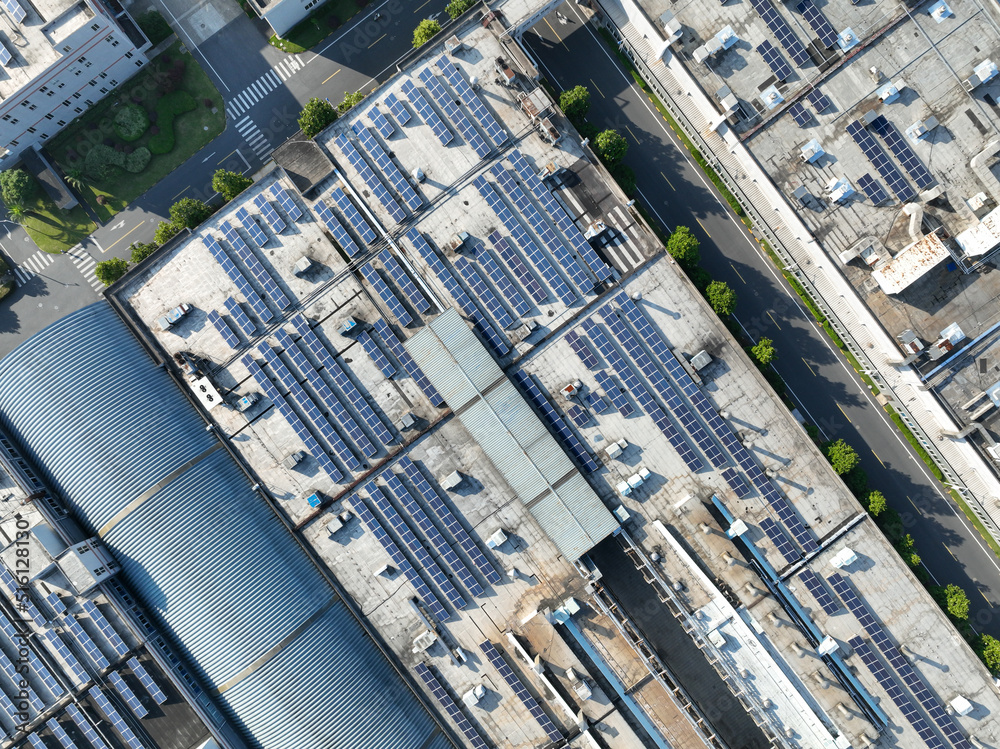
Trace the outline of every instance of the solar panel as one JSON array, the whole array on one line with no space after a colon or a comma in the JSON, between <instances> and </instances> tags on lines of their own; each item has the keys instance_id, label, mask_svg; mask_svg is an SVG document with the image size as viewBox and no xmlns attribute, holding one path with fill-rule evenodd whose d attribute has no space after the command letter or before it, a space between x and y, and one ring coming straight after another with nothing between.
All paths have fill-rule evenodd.
<instances>
[{"instance_id":1,"label":"solar panel","mask_svg":"<svg viewBox=\"0 0 1000 749\"><path fill-rule=\"evenodd\" d=\"M5 693L0 692L0 707L15 724L15 732L17 726L21 725L21 718L19 715L17 708Z\"/></svg>"},{"instance_id":2,"label":"solar panel","mask_svg":"<svg viewBox=\"0 0 1000 749\"><path fill-rule=\"evenodd\" d=\"M794 61L801 66L810 63L810 58L805 48L793 33L784 19L775 9L769 0L751 0L752 5Z\"/></svg>"},{"instance_id":3,"label":"solar panel","mask_svg":"<svg viewBox=\"0 0 1000 749\"><path fill-rule=\"evenodd\" d=\"M342 474L298 416L290 407L274 385L249 354L243 357L241 361L251 374L266 397L270 400L296 433L307 451L334 482L339 482L344 478Z\"/></svg>"},{"instance_id":4,"label":"solar panel","mask_svg":"<svg viewBox=\"0 0 1000 749\"><path fill-rule=\"evenodd\" d=\"M585 396L585 400L589 407L596 413L603 413L611 406L604 399L595 393L591 392Z\"/></svg>"},{"instance_id":5,"label":"solar panel","mask_svg":"<svg viewBox=\"0 0 1000 749\"><path fill-rule=\"evenodd\" d=\"M412 324L413 318L394 292L388 285L375 268L369 263L360 268L361 274L385 303L400 325L405 326Z\"/></svg>"},{"instance_id":6,"label":"solar panel","mask_svg":"<svg viewBox=\"0 0 1000 749\"><path fill-rule=\"evenodd\" d=\"M21 684L26 681L25 676L21 674L6 655L0 652L0 666L15 688L15 693L22 690ZM29 703L36 713L42 712L46 708L44 704L32 687L29 685L22 688L26 692Z\"/></svg>"},{"instance_id":7,"label":"solar panel","mask_svg":"<svg viewBox=\"0 0 1000 749\"><path fill-rule=\"evenodd\" d=\"M287 227L284 221L263 194L258 194L254 199L254 204L258 209L274 233L277 235L283 232Z\"/></svg>"},{"instance_id":8,"label":"solar panel","mask_svg":"<svg viewBox=\"0 0 1000 749\"><path fill-rule=\"evenodd\" d=\"M548 190L519 150L515 149L509 154L509 160L523 183L531 192L554 221L578 256L585 262L599 279L603 281L613 277L613 270L601 259L562 206Z\"/></svg>"},{"instance_id":9,"label":"solar panel","mask_svg":"<svg viewBox=\"0 0 1000 749\"><path fill-rule=\"evenodd\" d=\"M583 427L588 425L591 421L591 416L589 412L582 408L576 405L572 405L567 410L567 414L578 427Z\"/></svg>"},{"instance_id":10,"label":"solar panel","mask_svg":"<svg viewBox=\"0 0 1000 749\"><path fill-rule=\"evenodd\" d=\"M387 471L383 476L393 497L401 504L406 512L438 552L445 563L458 577L470 594L477 597L484 595L484 590L465 564L446 541L431 520L396 474Z\"/></svg>"},{"instance_id":11,"label":"solar panel","mask_svg":"<svg viewBox=\"0 0 1000 749\"><path fill-rule=\"evenodd\" d=\"M586 368L591 369L598 367L599 363L597 358L585 341L574 331L569 331L565 337L566 341L578 356Z\"/></svg>"},{"instance_id":12,"label":"solar panel","mask_svg":"<svg viewBox=\"0 0 1000 749\"><path fill-rule=\"evenodd\" d=\"M837 613L840 609L832 597L823 585L818 576L811 569L803 569L799 574L799 578L822 608L827 614L832 615Z\"/></svg>"},{"instance_id":13,"label":"solar panel","mask_svg":"<svg viewBox=\"0 0 1000 749\"><path fill-rule=\"evenodd\" d=\"M789 65L783 58L780 53L769 40L765 40L756 48L777 79L784 82L791 75L792 71Z\"/></svg>"},{"instance_id":14,"label":"solar panel","mask_svg":"<svg viewBox=\"0 0 1000 749\"><path fill-rule=\"evenodd\" d=\"M278 182L274 182L271 187L271 191L278 203L292 221L297 221L303 216L303 212L294 201L282 185Z\"/></svg>"},{"instance_id":15,"label":"solar panel","mask_svg":"<svg viewBox=\"0 0 1000 749\"><path fill-rule=\"evenodd\" d=\"M90 680L89 676L73 653L68 648L61 638L53 630L47 630L41 633L40 639L49 651L64 667L65 672L70 675L77 685L83 684Z\"/></svg>"},{"instance_id":16,"label":"solar panel","mask_svg":"<svg viewBox=\"0 0 1000 749\"><path fill-rule=\"evenodd\" d=\"M807 22L815 32L821 42L825 47L830 48L837 44L838 34L823 14L815 5L811 0L802 0L797 6L797 11L804 16Z\"/></svg>"},{"instance_id":17,"label":"solar panel","mask_svg":"<svg viewBox=\"0 0 1000 749\"><path fill-rule=\"evenodd\" d=\"M591 319L585 319L582 324L590 339L594 342L604 358L609 362L625 386L626 390L637 400L677 452L691 471L696 472L704 468L704 464L691 448L685 439L655 401L644 383L639 380L632 368L611 344L601 329Z\"/></svg>"},{"instance_id":18,"label":"solar panel","mask_svg":"<svg viewBox=\"0 0 1000 749\"><path fill-rule=\"evenodd\" d=\"M328 417L324 415L311 396L302 387L292 373L282 361L275 350L265 342L259 345L258 350L267 362L278 379L287 389L290 396L330 447L340 458L349 470L357 472L363 468L353 452L333 426Z\"/></svg>"},{"instance_id":19,"label":"solar panel","mask_svg":"<svg viewBox=\"0 0 1000 749\"><path fill-rule=\"evenodd\" d=\"M89 600L85 600L82 605L83 609L91 618L98 627L103 635L109 642L119 656L124 656L131 650L118 633L93 601Z\"/></svg>"},{"instance_id":20,"label":"solar panel","mask_svg":"<svg viewBox=\"0 0 1000 749\"><path fill-rule=\"evenodd\" d=\"M480 648L518 698L543 729L551 741L561 741L563 737L562 733L545 713L539 704L526 688L518 675L514 672L493 643L487 640L480 644Z\"/></svg>"},{"instance_id":21,"label":"solar panel","mask_svg":"<svg viewBox=\"0 0 1000 749\"><path fill-rule=\"evenodd\" d=\"M737 496L742 499L750 495L750 489L746 482L736 469L731 467L721 470L722 475Z\"/></svg>"},{"instance_id":22,"label":"solar panel","mask_svg":"<svg viewBox=\"0 0 1000 749\"><path fill-rule=\"evenodd\" d=\"M397 120L401 126L410 122L411 116L403 104L397 98L394 93L389 93L386 97L384 101L386 105Z\"/></svg>"},{"instance_id":23,"label":"solar panel","mask_svg":"<svg viewBox=\"0 0 1000 749\"><path fill-rule=\"evenodd\" d=\"M108 749L107 745L100 737L94 728L76 705L71 703L67 705L66 711L93 748L94 749Z\"/></svg>"},{"instance_id":24,"label":"solar panel","mask_svg":"<svg viewBox=\"0 0 1000 749\"><path fill-rule=\"evenodd\" d=\"M491 253L481 244L477 244L476 259L510 307L519 315L526 316L531 314L531 306L527 303L522 294L503 271Z\"/></svg>"},{"instance_id":25,"label":"solar panel","mask_svg":"<svg viewBox=\"0 0 1000 749\"><path fill-rule=\"evenodd\" d=\"M263 247L267 242L267 237L257 222L250 214L246 207L241 207L237 210L235 215L249 235L252 241L259 247Z\"/></svg>"},{"instance_id":26,"label":"solar panel","mask_svg":"<svg viewBox=\"0 0 1000 749\"><path fill-rule=\"evenodd\" d=\"M43 740L35 733L31 733L28 735L28 739L34 749L47 749L47 748Z\"/></svg>"},{"instance_id":27,"label":"solar panel","mask_svg":"<svg viewBox=\"0 0 1000 749\"><path fill-rule=\"evenodd\" d=\"M108 676L115 689L132 712L140 719L148 715L148 710L141 702L120 674L116 672L110 672Z\"/></svg>"},{"instance_id":28,"label":"solar panel","mask_svg":"<svg viewBox=\"0 0 1000 749\"><path fill-rule=\"evenodd\" d=\"M398 223L406 219L406 214L396 200L390 193L368 164L364 160L353 144L343 134L336 137L335 142L338 148L352 165L375 197L384 207L392 219Z\"/></svg>"},{"instance_id":29,"label":"solar panel","mask_svg":"<svg viewBox=\"0 0 1000 749\"><path fill-rule=\"evenodd\" d=\"M351 504L359 518L389 555L396 569L403 573L414 587L418 596L434 616L440 621L445 621L451 616L417 571L404 555L362 499L356 495L351 500Z\"/></svg>"},{"instance_id":30,"label":"solar panel","mask_svg":"<svg viewBox=\"0 0 1000 749\"><path fill-rule=\"evenodd\" d=\"M449 84L469 110L493 143L498 146L509 140L507 134L485 106L461 72L446 56L442 56L435 63Z\"/></svg>"},{"instance_id":31,"label":"solar panel","mask_svg":"<svg viewBox=\"0 0 1000 749\"><path fill-rule=\"evenodd\" d=\"M423 202L407 178L399 169L376 139L370 129L363 127L358 123L353 126L361 142L362 147L392 185L410 209L415 212L422 208Z\"/></svg>"},{"instance_id":32,"label":"solar panel","mask_svg":"<svg viewBox=\"0 0 1000 749\"><path fill-rule=\"evenodd\" d=\"M235 332L231 329L227 321L222 318L218 311L212 309L207 316L209 320L222 337L227 346L232 349L236 349L240 343L239 339Z\"/></svg>"},{"instance_id":33,"label":"solar panel","mask_svg":"<svg viewBox=\"0 0 1000 749\"><path fill-rule=\"evenodd\" d=\"M915 192L892 162L887 157L860 121L854 121L847 126L847 132L861 149L864 154L875 167L885 182L901 201L907 201L915 196Z\"/></svg>"},{"instance_id":34,"label":"solar panel","mask_svg":"<svg viewBox=\"0 0 1000 749\"><path fill-rule=\"evenodd\" d=\"M420 116L433 132L443 146L447 146L453 139L453 135L434 110L430 106L426 99L410 80L404 80L401 89Z\"/></svg>"},{"instance_id":35,"label":"solar panel","mask_svg":"<svg viewBox=\"0 0 1000 749\"><path fill-rule=\"evenodd\" d=\"M431 309L430 304L401 266L398 260L386 249L377 256L383 267L392 279L418 311L425 314Z\"/></svg>"},{"instance_id":36,"label":"solar panel","mask_svg":"<svg viewBox=\"0 0 1000 749\"><path fill-rule=\"evenodd\" d=\"M360 248L340 221L333 213L327 204L323 200L318 200L314 206L317 214L330 231L337 243L350 258L360 253Z\"/></svg>"},{"instance_id":37,"label":"solar panel","mask_svg":"<svg viewBox=\"0 0 1000 749\"><path fill-rule=\"evenodd\" d=\"M4 43L0 43L0 65L7 67L12 59L12 55Z\"/></svg>"},{"instance_id":38,"label":"solar panel","mask_svg":"<svg viewBox=\"0 0 1000 749\"><path fill-rule=\"evenodd\" d=\"M479 733L462 712L454 699L444 688L425 663L418 663L415 667L415 671L421 678L431 693L470 743L473 749L490 749Z\"/></svg>"},{"instance_id":39,"label":"solar panel","mask_svg":"<svg viewBox=\"0 0 1000 749\"><path fill-rule=\"evenodd\" d=\"M144 746L125 721L96 684L89 690L89 694L94 700L98 708L112 724L130 749L144 749Z\"/></svg>"},{"instance_id":40,"label":"solar panel","mask_svg":"<svg viewBox=\"0 0 1000 749\"><path fill-rule=\"evenodd\" d=\"M384 343L430 401L432 405L439 408L444 406L444 401L405 348L399 339L384 320L380 319L374 323L376 331Z\"/></svg>"},{"instance_id":41,"label":"solar panel","mask_svg":"<svg viewBox=\"0 0 1000 749\"><path fill-rule=\"evenodd\" d=\"M920 162L917 156L910 146L902 137L896 127L887 120L884 115L880 115L869 125L883 140L921 190L933 185L934 179L930 173Z\"/></svg>"},{"instance_id":42,"label":"solar panel","mask_svg":"<svg viewBox=\"0 0 1000 749\"><path fill-rule=\"evenodd\" d=\"M54 592L47 593L46 599L45 599L53 612L57 615L65 613L67 609L60 596Z\"/></svg>"},{"instance_id":43,"label":"solar panel","mask_svg":"<svg viewBox=\"0 0 1000 749\"><path fill-rule=\"evenodd\" d=\"M369 119L384 139L388 139L396 130L385 116L374 104L368 111L367 115Z\"/></svg>"},{"instance_id":44,"label":"solar panel","mask_svg":"<svg viewBox=\"0 0 1000 749\"><path fill-rule=\"evenodd\" d=\"M532 298L538 303L544 303L548 298L548 293L537 281L510 245L506 238L502 237L498 231L493 231L489 238L499 256Z\"/></svg>"},{"instance_id":45,"label":"solar panel","mask_svg":"<svg viewBox=\"0 0 1000 749\"><path fill-rule=\"evenodd\" d=\"M223 222L222 229L234 252L260 286L264 289L265 295L281 309L286 309L293 303L275 281L272 275L264 266L239 235L228 223ZM204 240L207 246L210 243L218 244L212 235L205 235ZM212 250L215 255L216 250Z\"/></svg>"},{"instance_id":46,"label":"solar panel","mask_svg":"<svg viewBox=\"0 0 1000 749\"><path fill-rule=\"evenodd\" d=\"M555 433L558 440L569 453L573 455L582 466L584 471L589 473L598 470L599 466L585 445L567 425L563 418L551 403L547 393L537 384L533 378L522 370L518 370L512 374L512 380L526 390L530 399L542 413L544 419L550 426Z\"/></svg>"},{"instance_id":47,"label":"solar panel","mask_svg":"<svg viewBox=\"0 0 1000 749\"><path fill-rule=\"evenodd\" d=\"M813 89L807 96L817 113L819 113L832 106L832 103L826 95L818 89Z\"/></svg>"},{"instance_id":48,"label":"solar panel","mask_svg":"<svg viewBox=\"0 0 1000 749\"><path fill-rule=\"evenodd\" d=\"M450 270L444 264L440 257L417 229L413 228L405 236L426 262L445 287L463 313L475 320L475 327L491 346L498 357L504 357L510 350L504 337L489 318L484 314L468 295Z\"/></svg>"},{"instance_id":49,"label":"solar panel","mask_svg":"<svg viewBox=\"0 0 1000 749\"><path fill-rule=\"evenodd\" d=\"M262 322L268 322L273 318L273 314L243 274L228 255L222 249L217 240L209 234L202 238L205 245L230 279L236 286L253 309L255 313Z\"/></svg>"},{"instance_id":50,"label":"solar panel","mask_svg":"<svg viewBox=\"0 0 1000 749\"><path fill-rule=\"evenodd\" d=\"M55 678L33 650L29 652L29 662L31 671L40 677L47 691L52 695L57 698L63 695L65 691L61 684Z\"/></svg>"},{"instance_id":51,"label":"solar panel","mask_svg":"<svg viewBox=\"0 0 1000 749\"><path fill-rule=\"evenodd\" d=\"M773 519L767 517L761 520L760 525L768 537L788 563L792 563L798 560L801 556L794 547Z\"/></svg>"},{"instance_id":52,"label":"solar panel","mask_svg":"<svg viewBox=\"0 0 1000 749\"><path fill-rule=\"evenodd\" d=\"M12 19L15 23L21 23L26 17L26 11L17 0L3 0L4 7L10 15Z\"/></svg>"},{"instance_id":53,"label":"solar panel","mask_svg":"<svg viewBox=\"0 0 1000 749\"><path fill-rule=\"evenodd\" d=\"M577 300L577 296L568 286L520 223L503 202L493 185L481 175L475 179L474 183L482 196L507 229L520 249L524 252L565 305L570 306ZM502 256L504 252L494 243Z\"/></svg>"},{"instance_id":54,"label":"solar panel","mask_svg":"<svg viewBox=\"0 0 1000 749\"><path fill-rule=\"evenodd\" d=\"M107 668L110 664L108 660L103 654L90 636L73 616L65 615L60 619L65 630L69 631L78 644L82 647L89 657L99 670Z\"/></svg>"},{"instance_id":55,"label":"solar panel","mask_svg":"<svg viewBox=\"0 0 1000 749\"><path fill-rule=\"evenodd\" d=\"M368 332L364 331L357 336L357 339L377 367L387 379L393 377L396 372L396 368L381 350L378 345Z\"/></svg>"},{"instance_id":56,"label":"solar panel","mask_svg":"<svg viewBox=\"0 0 1000 749\"><path fill-rule=\"evenodd\" d=\"M476 269L463 257L457 257L454 262L455 267L472 291L476 295L500 326L505 329L509 329L518 324L508 313L490 287L485 282Z\"/></svg>"},{"instance_id":57,"label":"solar panel","mask_svg":"<svg viewBox=\"0 0 1000 749\"><path fill-rule=\"evenodd\" d=\"M301 340L331 376L339 389L347 398L351 405L380 441L387 446L394 440L394 436L367 402L362 394L343 368L309 326L309 322L302 315L297 315L291 321L301 337Z\"/></svg>"},{"instance_id":58,"label":"solar panel","mask_svg":"<svg viewBox=\"0 0 1000 749\"><path fill-rule=\"evenodd\" d=\"M488 560L482 551L416 465L407 455L399 459L398 465L433 513L460 546L478 570L491 583L497 586L502 580L501 575Z\"/></svg>"},{"instance_id":59,"label":"solar panel","mask_svg":"<svg viewBox=\"0 0 1000 749\"><path fill-rule=\"evenodd\" d=\"M424 68L418 75L430 92L432 96L445 115L458 130L480 158L486 158L492 150L465 115L456 105L450 94L446 91L441 83L431 72L428 68Z\"/></svg>"},{"instance_id":60,"label":"solar panel","mask_svg":"<svg viewBox=\"0 0 1000 749\"><path fill-rule=\"evenodd\" d=\"M54 717L46 721L46 725L50 731L56 738L60 745L65 749L77 749L76 745L72 740L64 729Z\"/></svg>"},{"instance_id":61,"label":"solar panel","mask_svg":"<svg viewBox=\"0 0 1000 749\"><path fill-rule=\"evenodd\" d=\"M237 326L248 338L253 337L256 333L256 327L237 302L232 297L228 297L223 303L224 307Z\"/></svg>"},{"instance_id":62,"label":"solar panel","mask_svg":"<svg viewBox=\"0 0 1000 749\"><path fill-rule=\"evenodd\" d=\"M140 682L157 704L163 704L168 699L162 691L135 656L126 661L134 675L139 678Z\"/></svg>"},{"instance_id":63,"label":"solar panel","mask_svg":"<svg viewBox=\"0 0 1000 749\"><path fill-rule=\"evenodd\" d=\"M808 113L800 102L796 102L789 107L789 112L799 127L805 127L810 123L812 115Z\"/></svg>"},{"instance_id":64,"label":"solar panel","mask_svg":"<svg viewBox=\"0 0 1000 749\"><path fill-rule=\"evenodd\" d=\"M335 188L331 191L331 195L336 205L352 227L366 244L373 244L377 238L375 233L344 191L339 188Z\"/></svg>"},{"instance_id":65,"label":"solar panel","mask_svg":"<svg viewBox=\"0 0 1000 749\"><path fill-rule=\"evenodd\" d=\"M635 412L631 403L617 384L604 370L595 372L595 378L602 389L623 417L627 417Z\"/></svg>"},{"instance_id":66,"label":"solar panel","mask_svg":"<svg viewBox=\"0 0 1000 749\"><path fill-rule=\"evenodd\" d=\"M887 201L889 198L883 187L873 179L870 174L866 173L857 179L858 185L875 206Z\"/></svg>"}]
</instances>

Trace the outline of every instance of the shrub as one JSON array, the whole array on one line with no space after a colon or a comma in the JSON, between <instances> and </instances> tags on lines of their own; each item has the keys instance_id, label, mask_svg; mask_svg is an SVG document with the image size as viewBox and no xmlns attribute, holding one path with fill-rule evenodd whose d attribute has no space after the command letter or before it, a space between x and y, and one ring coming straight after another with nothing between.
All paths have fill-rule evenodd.
<instances>
[{"instance_id":1,"label":"shrub","mask_svg":"<svg viewBox=\"0 0 1000 749\"><path fill-rule=\"evenodd\" d=\"M618 163L613 166L610 170L612 176L626 195L632 197L635 193L637 188L636 183L636 176L634 170L626 164Z\"/></svg>"},{"instance_id":2,"label":"shrub","mask_svg":"<svg viewBox=\"0 0 1000 749\"><path fill-rule=\"evenodd\" d=\"M212 209L202 201L191 198L182 198L170 207L170 215L172 223L178 227L195 228L212 214Z\"/></svg>"},{"instance_id":3,"label":"shrub","mask_svg":"<svg viewBox=\"0 0 1000 749\"><path fill-rule=\"evenodd\" d=\"M98 144L91 148L84 161L84 169L91 178L97 180L106 180L116 176L115 167L119 168L132 173L138 173L145 169L151 158L150 150L142 146L137 148L131 153L126 154L104 145Z\"/></svg>"},{"instance_id":4,"label":"shrub","mask_svg":"<svg viewBox=\"0 0 1000 749\"><path fill-rule=\"evenodd\" d=\"M586 115L590 107L591 103L590 92L585 86L578 85L573 88L562 92L559 98L559 104L563 111L569 119L575 122L582 121Z\"/></svg>"},{"instance_id":5,"label":"shrub","mask_svg":"<svg viewBox=\"0 0 1000 749\"><path fill-rule=\"evenodd\" d=\"M135 264L139 264L153 253L159 247L154 243L147 243L135 242L131 247L131 261Z\"/></svg>"},{"instance_id":6,"label":"shrub","mask_svg":"<svg viewBox=\"0 0 1000 749\"><path fill-rule=\"evenodd\" d=\"M97 263L94 269L95 276L106 286L110 286L124 275L128 269L129 264L126 260L119 258L113 258Z\"/></svg>"},{"instance_id":7,"label":"shrub","mask_svg":"<svg viewBox=\"0 0 1000 749\"><path fill-rule=\"evenodd\" d=\"M99 193L96 197L97 204L103 206L107 204L107 196Z\"/></svg>"},{"instance_id":8,"label":"shrub","mask_svg":"<svg viewBox=\"0 0 1000 749\"><path fill-rule=\"evenodd\" d=\"M123 168L127 171L133 173L137 173L143 171L148 165L151 159L152 155L149 149L145 147L140 147L135 149L130 153L126 150Z\"/></svg>"},{"instance_id":9,"label":"shrub","mask_svg":"<svg viewBox=\"0 0 1000 749\"><path fill-rule=\"evenodd\" d=\"M667 251L683 268L689 271L698 265L700 258L700 243L687 226L677 226L669 238L667 244Z\"/></svg>"},{"instance_id":10,"label":"shrub","mask_svg":"<svg viewBox=\"0 0 1000 749\"><path fill-rule=\"evenodd\" d=\"M156 129L148 143L149 150L154 154L166 154L173 150L175 143L173 120L179 115L196 109L196 103L192 96L185 91L178 91L165 94L156 104L158 126L150 128L151 132Z\"/></svg>"},{"instance_id":11,"label":"shrub","mask_svg":"<svg viewBox=\"0 0 1000 749\"><path fill-rule=\"evenodd\" d=\"M475 5L475 0L452 0L446 7L445 9L450 18L455 19L459 17L463 13L471 8Z\"/></svg>"},{"instance_id":12,"label":"shrub","mask_svg":"<svg viewBox=\"0 0 1000 749\"><path fill-rule=\"evenodd\" d=\"M861 466L856 466L842 477L845 484L855 497L859 500L867 494L868 488L867 474ZM767 371L775 371L770 369Z\"/></svg>"},{"instance_id":13,"label":"shrub","mask_svg":"<svg viewBox=\"0 0 1000 749\"><path fill-rule=\"evenodd\" d=\"M206 108L211 109L214 105L214 101L210 98L204 98L203 100L203 104Z\"/></svg>"},{"instance_id":14,"label":"shrub","mask_svg":"<svg viewBox=\"0 0 1000 749\"><path fill-rule=\"evenodd\" d=\"M607 129L599 133L594 141L594 147L597 154L608 167L612 167L623 160L628 150L628 144L624 137L614 129Z\"/></svg>"},{"instance_id":15,"label":"shrub","mask_svg":"<svg viewBox=\"0 0 1000 749\"><path fill-rule=\"evenodd\" d=\"M157 228L154 233L154 241L159 245L163 245L176 235L181 229L170 222L163 221L159 223Z\"/></svg>"},{"instance_id":16,"label":"shrub","mask_svg":"<svg viewBox=\"0 0 1000 749\"><path fill-rule=\"evenodd\" d=\"M430 19L423 19L415 29L413 35L413 47L417 48L423 45L441 31L441 26L436 20Z\"/></svg>"},{"instance_id":17,"label":"shrub","mask_svg":"<svg viewBox=\"0 0 1000 749\"><path fill-rule=\"evenodd\" d=\"M302 110L298 119L299 126L307 138L312 138L334 122L338 115L336 109L327 101L314 97L309 100Z\"/></svg>"},{"instance_id":18,"label":"shrub","mask_svg":"<svg viewBox=\"0 0 1000 749\"><path fill-rule=\"evenodd\" d=\"M734 290L724 281L713 281L706 287L706 296L709 303L715 313L721 317L728 317L734 312L737 304L737 296Z\"/></svg>"},{"instance_id":19,"label":"shrub","mask_svg":"<svg viewBox=\"0 0 1000 749\"><path fill-rule=\"evenodd\" d=\"M777 353L771 338L763 337L751 348L752 355L761 366L767 368L777 357ZM845 473L849 468L842 471L838 471L838 473Z\"/></svg>"},{"instance_id":20,"label":"shrub","mask_svg":"<svg viewBox=\"0 0 1000 749\"><path fill-rule=\"evenodd\" d=\"M8 207L14 205L23 205L34 194L36 185L35 181L28 173L21 169L10 169L0 172L0 196Z\"/></svg>"},{"instance_id":21,"label":"shrub","mask_svg":"<svg viewBox=\"0 0 1000 749\"><path fill-rule=\"evenodd\" d=\"M358 91L352 93L350 92L346 93L342 102L337 105L337 112L338 116L343 115L363 100L365 95Z\"/></svg>"},{"instance_id":22,"label":"shrub","mask_svg":"<svg viewBox=\"0 0 1000 749\"><path fill-rule=\"evenodd\" d=\"M868 512L874 517L878 517L887 507L887 501L884 495L879 490L872 490L867 495L864 503Z\"/></svg>"},{"instance_id":23,"label":"shrub","mask_svg":"<svg viewBox=\"0 0 1000 749\"><path fill-rule=\"evenodd\" d=\"M160 13L155 10L150 10L140 15L136 20L140 28L151 44L155 45L170 36L173 32L169 25Z\"/></svg>"},{"instance_id":24,"label":"shrub","mask_svg":"<svg viewBox=\"0 0 1000 749\"><path fill-rule=\"evenodd\" d=\"M214 174L212 180L212 189L221 194L226 201L230 201L244 190L253 184L253 180L239 173L222 169L218 169Z\"/></svg>"},{"instance_id":25,"label":"shrub","mask_svg":"<svg viewBox=\"0 0 1000 749\"><path fill-rule=\"evenodd\" d=\"M906 564L911 567L915 567L919 566L921 561L919 556L915 550L915 542L910 534L904 534L894 545L897 551L903 559Z\"/></svg>"},{"instance_id":26,"label":"shrub","mask_svg":"<svg viewBox=\"0 0 1000 749\"><path fill-rule=\"evenodd\" d=\"M128 104L119 107L113 118L113 127L119 138L126 142L134 141L140 138L149 127L149 119L144 109L134 104Z\"/></svg>"},{"instance_id":27,"label":"shrub","mask_svg":"<svg viewBox=\"0 0 1000 749\"><path fill-rule=\"evenodd\" d=\"M975 650L986 666L991 671L995 673L1000 669L1000 641L990 635L984 634L979 637L975 644Z\"/></svg>"}]
</instances>

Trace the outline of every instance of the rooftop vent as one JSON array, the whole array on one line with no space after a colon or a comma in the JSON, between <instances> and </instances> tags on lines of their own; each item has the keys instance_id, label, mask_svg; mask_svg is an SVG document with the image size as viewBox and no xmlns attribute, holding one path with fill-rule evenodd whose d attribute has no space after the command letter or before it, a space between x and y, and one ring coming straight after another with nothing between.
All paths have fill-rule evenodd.
<instances>
[{"instance_id":1,"label":"rooftop vent","mask_svg":"<svg viewBox=\"0 0 1000 749\"><path fill-rule=\"evenodd\" d=\"M825 152L818 140L813 139L800 148L801 160L808 163L814 163L820 159L825 153Z\"/></svg>"},{"instance_id":2,"label":"rooftop vent","mask_svg":"<svg viewBox=\"0 0 1000 749\"><path fill-rule=\"evenodd\" d=\"M712 356L702 349L693 356L690 362L691 365L696 371L700 371L712 363Z\"/></svg>"},{"instance_id":3,"label":"rooftop vent","mask_svg":"<svg viewBox=\"0 0 1000 749\"><path fill-rule=\"evenodd\" d=\"M890 104L896 101L900 98L900 91L905 88L905 84L902 80L898 80L882 87L878 92L878 97L881 103Z\"/></svg>"},{"instance_id":4,"label":"rooftop vent","mask_svg":"<svg viewBox=\"0 0 1000 749\"><path fill-rule=\"evenodd\" d=\"M846 28L839 34L837 39L838 45L843 52L846 52L855 47L859 42L859 40L851 27Z\"/></svg>"},{"instance_id":5,"label":"rooftop vent","mask_svg":"<svg viewBox=\"0 0 1000 749\"><path fill-rule=\"evenodd\" d=\"M929 15L938 23L941 23L948 18L955 16L948 4L943 0L939 0L939 2L934 3L928 10Z\"/></svg>"},{"instance_id":6,"label":"rooftop vent","mask_svg":"<svg viewBox=\"0 0 1000 749\"><path fill-rule=\"evenodd\" d=\"M831 560L831 564L838 569L842 569L854 563L857 559L857 555L852 549L845 547L835 555Z\"/></svg>"}]
</instances>

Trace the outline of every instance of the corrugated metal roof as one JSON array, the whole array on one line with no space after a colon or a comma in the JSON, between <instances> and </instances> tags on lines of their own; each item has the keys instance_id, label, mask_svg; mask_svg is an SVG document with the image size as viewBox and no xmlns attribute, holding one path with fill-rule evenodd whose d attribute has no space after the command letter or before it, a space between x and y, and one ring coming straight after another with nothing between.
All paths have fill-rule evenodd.
<instances>
[{"instance_id":1,"label":"corrugated metal roof","mask_svg":"<svg viewBox=\"0 0 1000 749\"><path fill-rule=\"evenodd\" d=\"M501 474L565 557L574 561L617 528L618 523L521 395L503 373L458 313L451 308L405 342L407 349Z\"/></svg>"},{"instance_id":2,"label":"corrugated metal roof","mask_svg":"<svg viewBox=\"0 0 1000 749\"><path fill-rule=\"evenodd\" d=\"M312 563L224 450L208 451L216 440L164 370L156 367L107 304L100 302L67 317L28 340L0 362L0 421L60 492L84 526L94 530L117 518L103 539L123 568L121 573L149 611L162 622L207 687L223 692L215 699L252 742L267 749L297 749L445 747L449 742Z\"/></svg>"}]
</instances>

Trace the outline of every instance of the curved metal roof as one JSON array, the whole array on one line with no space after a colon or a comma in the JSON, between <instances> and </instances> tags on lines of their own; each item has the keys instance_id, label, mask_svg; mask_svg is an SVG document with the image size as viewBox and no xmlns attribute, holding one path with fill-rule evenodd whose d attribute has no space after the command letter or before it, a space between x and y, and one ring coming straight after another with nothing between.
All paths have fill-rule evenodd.
<instances>
[{"instance_id":1,"label":"curved metal roof","mask_svg":"<svg viewBox=\"0 0 1000 749\"><path fill-rule=\"evenodd\" d=\"M208 686L221 693L216 699L253 742L267 749L447 747L451 745L294 539L252 488L249 481L163 369L156 366L107 304L99 303L72 314L32 337L0 362L0 420L87 527L99 534L122 566L122 573L149 611L158 616Z\"/></svg>"}]
</instances>

